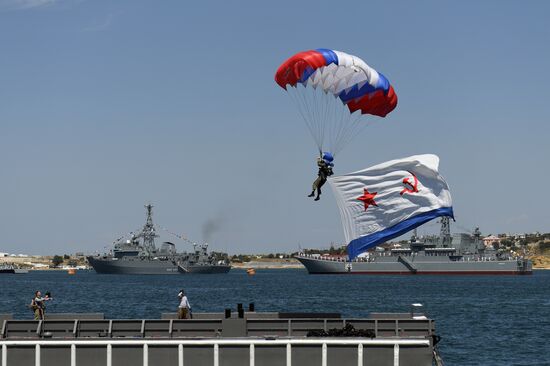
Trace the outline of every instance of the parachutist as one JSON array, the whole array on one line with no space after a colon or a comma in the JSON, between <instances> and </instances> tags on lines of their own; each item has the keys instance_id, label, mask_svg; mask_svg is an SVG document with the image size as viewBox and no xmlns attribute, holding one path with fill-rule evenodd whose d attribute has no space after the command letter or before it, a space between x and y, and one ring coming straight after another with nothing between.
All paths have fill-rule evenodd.
<instances>
[{"instance_id":1,"label":"parachutist","mask_svg":"<svg viewBox=\"0 0 550 366\"><path fill-rule=\"evenodd\" d=\"M312 188L312 192L307 197L314 197L317 191L317 195L314 200L318 201L322 192L321 188L326 182L329 176L333 175L332 167L334 166L333 162L332 164L333 158L332 154L326 152L322 153L321 157L317 158L318 173L318 177L313 183Z\"/></svg>"}]
</instances>

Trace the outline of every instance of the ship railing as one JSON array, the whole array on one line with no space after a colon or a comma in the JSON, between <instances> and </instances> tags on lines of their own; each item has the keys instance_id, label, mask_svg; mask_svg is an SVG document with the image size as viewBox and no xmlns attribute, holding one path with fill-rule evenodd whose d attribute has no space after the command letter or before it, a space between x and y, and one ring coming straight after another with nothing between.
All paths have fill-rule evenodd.
<instances>
[{"instance_id":1,"label":"ship railing","mask_svg":"<svg viewBox=\"0 0 550 366\"><path fill-rule=\"evenodd\" d=\"M198 336L205 337L214 337L223 332L224 325L220 314L196 314L196 317L209 316L190 320L167 319L145 319L110 320L98 319L36 320L12 320L8 313L1 328L0 339L34 339L47 337L51 339L66 339L70 337L77 339L85 337L95 338L99 337L116 338L123 337L146 338L170 337L169 338ZM377 316L372 318L362 319L342 319L338 316L333 318L279 318L279 313L246 313L242 330L248 336L274 336L278 337L305 336L311 330L322 330L327 331L333 328L344 328L349 324L355 328L373 331L376 337L386 338L391 337L417 336L428 337L433 335L434 325L432 319L416 319L408 316L396 318L391 314L386 317ZM49 314L50 318L56 314Z\"/></svg>"},{"instance_id":2,"label":"ship railing","mask_svg":"<svg viewBox=\"0 0 550 366\"><path fill-rule=\"evenodd\" d=\"M256 366L256 347L281 347L286 348L286 366L292 366L293 347L308 346L321 346L321 365L326 366L330 346L336 346L357 347L357 366L364 366L364 349L371 347L393 347L393 366L400 366L400 347L431 347L430 340L426 339L359 339L355 338L339 339L317 339L226 339L174 340L28 340L0 341L1 346L1 366L8 366L10 348L25 347L34 347L34 366L41 366L43 360L42 351L46 353L48 348L70 348L70 366L77 366L77 349L97 346L106 348L106 357L105 361L107 366L113 366L113 348L120 347L142 347L142 366L150 366L149 347L177 347L178 353L178 366L184 366L184 356L186 347L213 347L212 366L220 366L220 348L227 347L248 347L249 353L249 366Z\"/></svg>"}]
</instances>

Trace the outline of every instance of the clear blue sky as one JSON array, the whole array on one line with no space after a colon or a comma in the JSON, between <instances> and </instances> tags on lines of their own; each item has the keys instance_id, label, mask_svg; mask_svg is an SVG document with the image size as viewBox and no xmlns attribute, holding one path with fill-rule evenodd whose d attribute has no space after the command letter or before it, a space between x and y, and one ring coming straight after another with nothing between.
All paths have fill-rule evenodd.
<instances>
[{"instance_id":1,"label":"clear blue sky","mask_svg":"<svg viewBox=\"0 0 550 366\"><path fill-rule=\"evenodd\" d=\"M45 254L81 251L100 251L121 234L140 227L144 220L143 203L153 202L156 222L200 242L206 223L220 224L211 239L212 248L232 252L261 252L290 251L299 247L324 247L343 240L338 211L329 189L317 204L305 197L315 176L315 146L289 97L273 81L274 72L282 60L299 51L322 47L345 51L360 57L389 77L399 97L399 105L390 117L364 131L338 157L336 173L347 173L387 160L420 153L435 153L441 157L441 170L451 186L458 225L470 229L479 224L483 233L549 231L550 131L550 29L548 25L549 1L270 1L184 1L0 0L0 232L0 251Z\"/></svg>"}]
</instances>

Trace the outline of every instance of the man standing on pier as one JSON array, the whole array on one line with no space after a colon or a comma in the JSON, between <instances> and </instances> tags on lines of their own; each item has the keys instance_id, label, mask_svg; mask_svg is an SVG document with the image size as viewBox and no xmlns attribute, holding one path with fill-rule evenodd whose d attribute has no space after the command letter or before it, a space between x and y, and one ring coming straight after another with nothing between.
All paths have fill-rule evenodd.
<instances>
[{"instance_id":1,"label":"man standing on pier","mask_svg":"<svg viewBox=\"0 0 550 366\"><path fill-rule=\"evenodd\" d=\"M45 297L42 297L42 296L40 291L36 291L35 296L32 300L30 306L34 313L34 319L37 320L44 320L45 314L45 301L47 301L51 300L50 294L46 293Z\"/></svg>"},{"instance_id":2,"label":"man standing on pier","mask_svg":"<svg viewBox=\"0 0 550 366\"><path fill-rule=\"evenodd\" d=\"M180 303L178 309L178 319L190 319L191 307L183 289L179 292L178 296L180 300Z\"/></svg>"}]
</instances>

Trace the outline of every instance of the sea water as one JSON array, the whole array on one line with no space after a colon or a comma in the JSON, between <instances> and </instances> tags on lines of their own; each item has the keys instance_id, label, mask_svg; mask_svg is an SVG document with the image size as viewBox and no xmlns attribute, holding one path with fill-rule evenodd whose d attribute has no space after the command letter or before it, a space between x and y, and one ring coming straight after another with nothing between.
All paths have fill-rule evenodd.
<instances>
[{"instance_id":1,"label":"sea water","mask_svg":"<svg viewBox=\"0 0 550 366\"><path fill-rule=\"evenodd\" d=\"M422 303L426 314L436 321L437 334L441 335L440 350L446 365L550 365L550 271L538 270L531 276L443 276L421 275L416 276L310 275L303 269L260 270L253 276L248 276L245 271L232 269L229 274L209 275L102 275L87 271L80 271L74 276L62 271L36 271L21 275L0 275L0 313L12 313L17 318L33 318L28 307L35 291L51 292L54 299L47 303L47 312L100 312L111 318L159 318L162 312L176 312L179 289L185 289L194 312L222 312L226 308L236 308L236 304L254 302L257 311L340 312L345 317L365 317L371 312L408 312L412 303Z\"/></svg>"}]
</instances>

